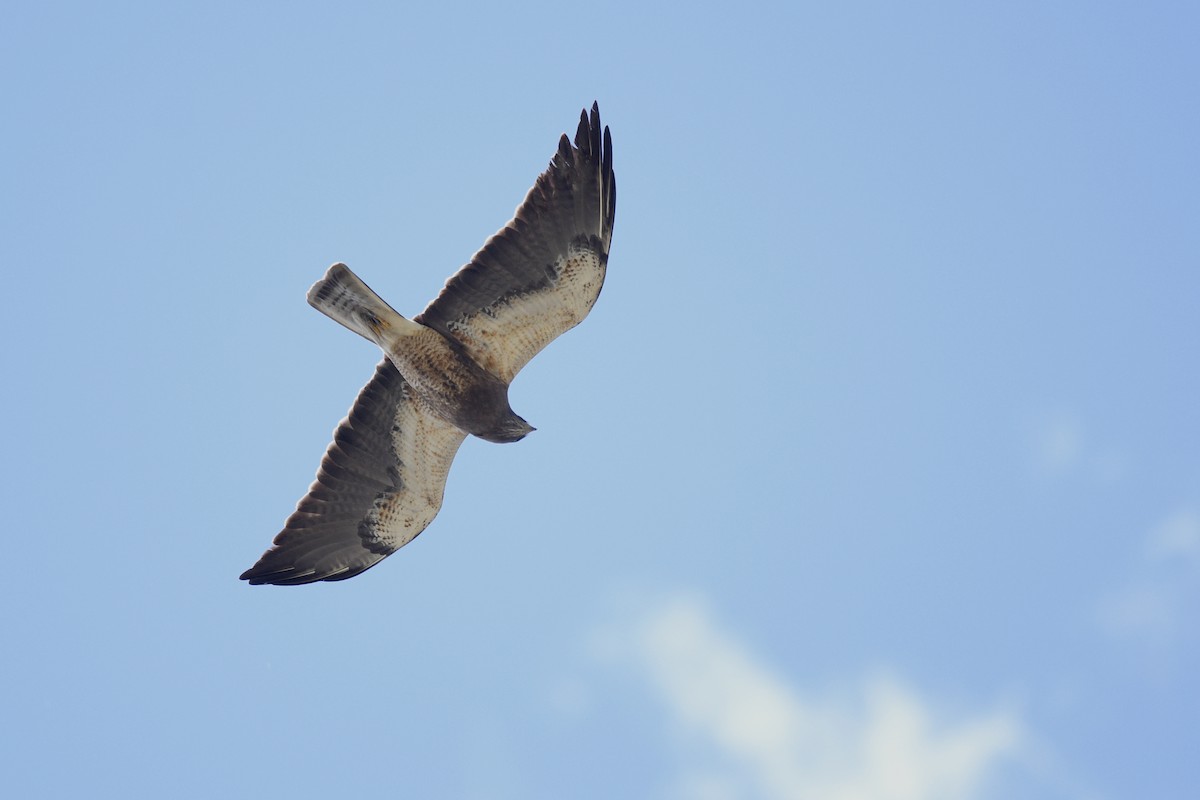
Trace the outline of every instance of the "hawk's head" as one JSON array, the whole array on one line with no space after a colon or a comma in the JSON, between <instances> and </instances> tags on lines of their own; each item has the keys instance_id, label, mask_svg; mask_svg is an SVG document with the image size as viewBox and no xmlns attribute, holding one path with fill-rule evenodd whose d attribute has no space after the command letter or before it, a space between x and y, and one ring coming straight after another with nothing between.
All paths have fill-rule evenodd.
<instances>
[{"instance_id":1,"label":"hawk's head","mask_svg":"<svg viewBox=\"0 0 1200 800\"><path fill-rule=\"evenodd\" d=\"M536 429L526 421L510 411L498 424L484 432L476 434L487 441L498 443L509 443L518 441Z\"/></svg>"}]
</instances>

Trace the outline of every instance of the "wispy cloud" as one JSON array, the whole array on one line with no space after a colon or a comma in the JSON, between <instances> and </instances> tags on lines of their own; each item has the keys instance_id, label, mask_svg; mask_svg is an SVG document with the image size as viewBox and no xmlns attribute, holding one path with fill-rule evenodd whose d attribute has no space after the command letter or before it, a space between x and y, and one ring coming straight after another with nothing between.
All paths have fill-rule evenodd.
<instances>
[{"instance_id":1,"label":"wispy cloud","mask_svg":"<svg viewBox=\"0 0 1200 800\"><path fill-rule=\"evenodd\" d=\"M806 696L715 623L698 600L678 597L647 611L620 633L620 651L649 679L676 729L695 746L698 760L685 766L676 787L678 796L692 800L730 800L734 798L850 800L966 800L975 797L990 773L1023 743L1020 721L1009 711L993 711L947 723L927 699L889 676L866 679L845 698L822 701Z\"/></svg>"},{"instance_id":2,"label":"wispy cloud","mask_svg":"<svg viewBox=\"0 0 1200 800\"><path fill-rule=\"evenodd\" d=\"M1193 507L1187 506L1175 511L1153 530L1149 539L1148 557L1156 561L1162 561L1178 559L1200 565L1200 511Z\"/></svg>"},{"instance_id":3,"label":"wispy cloud","mask_svg":"<svg viewBox=\"0 0 1200 800\"><path fill-rule=\"evenodd\" d=\"M1076 416L1067 414L1058 414L1042 424L1038 439L1038 463L1043 471L1053 474L1062 474L1074 468L1079 462L1083 449L1083 430L1081 422Z\"/></svg>"},{"instance_id":4,"label":"wispy cloud","mask_svg":"<svg viewBox=\"0 0 1200 800\"><path fill-rule=\"evenodd\" d=\"M1082 420L1077 413L1061 411L1046 416L1035 426L1033 438L1034 460L1038 473L1046 477L1062 477L1068 475L1080 475L1105 484L1116 482L1125 474L1125 459L1116 451L1097 443L1094 436L1089 436Z\"/></svg>"},{"instance_id":5,"label":"wispy cloud","mask_svg":"<svg viewBox=\"0 0 1200 800\"><path fill-rule=\"evenodd\" d=\"M1136 640L1161 648L1169 646L1184 627L1181 623L1183 609L1196 593L1196 578L1200 568L1200 513L1194 506L1185 505L1170 513L1146 535L1142 556L1125 586L1100 601L1100 624L1111 634L1122 639Z\"/></svg>"},{"instance_id":6,"label":"wispy cloud","mask_svg":"<svg viewBox=\"0 0 1200 800\"><path fill-rule=\"evenodd\" d=\"M1176 633L1177 603L1172 590L1167 586L1142 579L1125 587L1101 600L1100 611L1101 626L1111 635L1124 639L1136 639L1159 646L1165 646Z\"/></svg>"}]
</instances>

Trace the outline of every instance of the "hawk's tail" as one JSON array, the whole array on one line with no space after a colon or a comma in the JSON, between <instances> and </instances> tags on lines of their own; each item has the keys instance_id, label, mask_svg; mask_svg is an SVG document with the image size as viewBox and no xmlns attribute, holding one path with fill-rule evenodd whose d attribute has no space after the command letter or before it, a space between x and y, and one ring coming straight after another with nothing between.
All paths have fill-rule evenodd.
<instances>
[{"instance_id":1,"label":"hawk's tail","mask_svg":"<svg viewBox=\"0 0 1200 800\"><path fill-rule=\"evenodd\" d=\"M403 317L385 302L344 264L338 263L329 268L325 276L311 287L307 296L308 302L315 308L349 329L382 346L389 333L394 336L403 328L417 325Z\"/></svg>"}]
</instances>

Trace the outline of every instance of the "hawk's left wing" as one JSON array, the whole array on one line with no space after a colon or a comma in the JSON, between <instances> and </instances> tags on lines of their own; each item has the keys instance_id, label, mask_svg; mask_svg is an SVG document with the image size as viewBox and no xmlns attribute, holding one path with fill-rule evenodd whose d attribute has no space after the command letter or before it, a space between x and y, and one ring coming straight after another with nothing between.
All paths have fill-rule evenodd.
<instances>
[{"instance_id":1,"label":"hawk's left wing","mask_svg":"<svg viewBox=\"0 0 1200 800\"><path fill-rule=\"evenodd\" d=\"M442 292L415 320L461 343L475 362L508 383L524 365L551 341L584 319L595 302L603 284L614 222L616 191L609 130L601 127L597 104L582 114L573 145L564 134L549 168L541 174L510 222L489 240L464 268L450 278Z\"/></svg>"},{"instance_id":2,"label":"hawk's left wing","mask_svg":"<svg viewBox=\"0 0 1200 800\"><path fill-rule=\"evenodd\" d=\"M347 579L363 572L419 535L440 510L447 475L454 456L467 434L427 412L386 356L357 398L347 418L340 423L322 461L316 480L265 554L240 578L254 584L290 585Z\"/></svg>"}]
</instances>

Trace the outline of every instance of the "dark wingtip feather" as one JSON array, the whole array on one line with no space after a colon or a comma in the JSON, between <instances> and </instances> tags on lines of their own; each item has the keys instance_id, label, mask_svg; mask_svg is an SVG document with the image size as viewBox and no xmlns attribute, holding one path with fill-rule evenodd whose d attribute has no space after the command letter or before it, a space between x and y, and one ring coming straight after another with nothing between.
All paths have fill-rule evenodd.
<instances>
[{"instance_id":1,"label":"dark wingtip feather","mask_svg":"<svg viewBox=\"0 0 1200 800\"><path fill-rule=\"evenodd\" d=\"M610 239L615 220L616 192L616 185L615 174L613 170L613 160L611 134L607 125L603 131L603 151L601 173L605 189L604 205L605 223L605 228Z\"/></svg>"},{"instance_id":2,"label":"dark wingtip feather","mask_svg":"<svg viewBox=\"0 0 1200 800\"><path fill-rule=\"evenodd\" d=\"M564 168L569 167L573 159L573 151L571 142L565 133L560 138L557 158L560 159Z\"/></svg>"},{"instance_id":3,"label":"dark wingtip feather","mask_svg":"<svg viewBox=\"0 0 1200 800\"><path fill-rule=\"evenodd\" d=\"M312 582L322 579L312 570L298 573L294 560L280 555L278 549L273 548L265 553L255 564L240 575L238 579L246 581L251 585L260 585L269 584L282 585L286 583L303 582Z\"/></svg>"},{"instance_id":4,"label":"dark wingtip feather","mask_svg":"<svg viewBox=\"0 0 1200 800\"><path fill-rule=\"evenodd\" d=\"M590 117L587 109L581 110L580 120L574 140L575 147L588 158L594 158L600 149L600 123L598 103L594 102L591 109Z\"/></svg>"},{"instance_id":5,"label":"dark wingtip feather","mask_svg":"<svg viewBox=\"0 0 1200 800\"><path fill-rule=\"evenodd\" d=\"M246 581L251 585L277 585L281 586L300 585L326 581L342 581L358 575L376 565L379 561L364 565L355 565L345 566L332 570L309 569L301 571L289 561L286 566L271 566L265 556L259 563L242 573L238 579Z\"/></svg>"},{"instance_id":6,"label":"dark wingtip feather","mask_svg":"<svg viewBox=\"0 0 1200 800\"><path fill-rule=\"evenodd\" d=\"M297 585L303 583L315 582L322 579L313 573L307 574L297 578L291 568L279 569L272 569L254 565L256 566L243 572L239 579L247 582L251 585Z\"/></svg>"},{"instance_id":7,"label":"dark wingtip feather","mask_svg":"<svg viewBox=\"0 0 1200 800\"><path fill-rule=\"evenodd\" d=\"M589 132L590 127L586 109L581 111L580 119L574 139L575 146L582 150L590 139Z\"/></svg>"},{"instance_id":8,"label":"dark wingtip feather","mask_svg":"<svg viewBox=\"0 0 1200 800\"><path fill-rule=\"evenodd\" d=\"M589 157L595 159L601 152L601 132L598 106L594 102L590 123L590 128Z\"/></svg>"}]
</instances>

